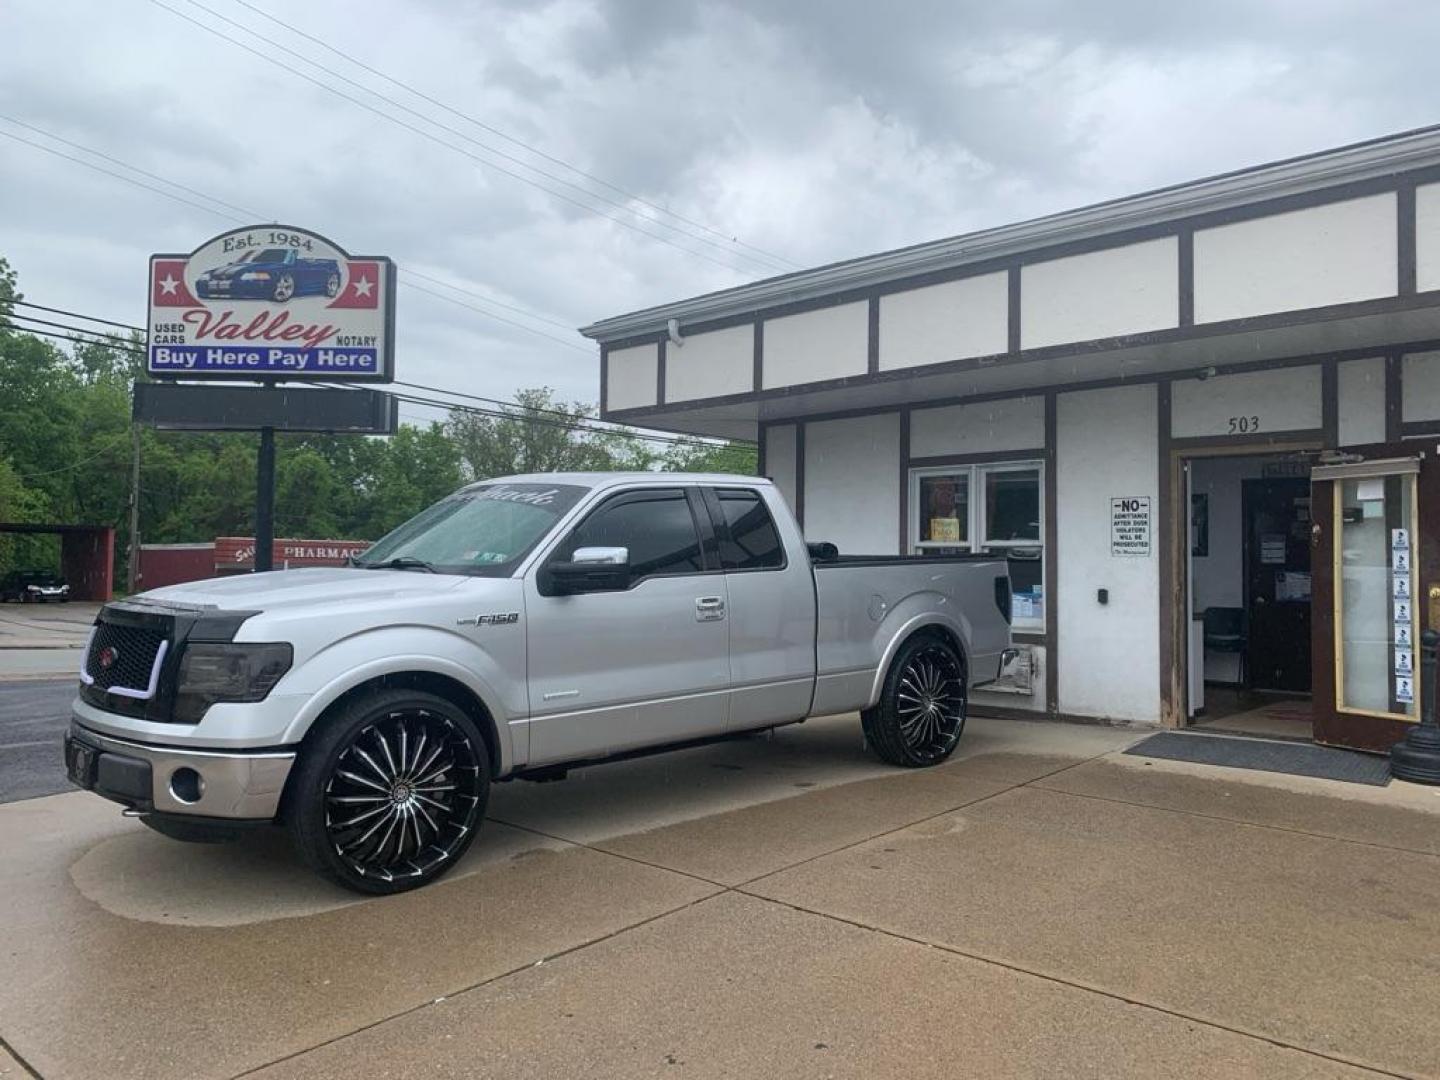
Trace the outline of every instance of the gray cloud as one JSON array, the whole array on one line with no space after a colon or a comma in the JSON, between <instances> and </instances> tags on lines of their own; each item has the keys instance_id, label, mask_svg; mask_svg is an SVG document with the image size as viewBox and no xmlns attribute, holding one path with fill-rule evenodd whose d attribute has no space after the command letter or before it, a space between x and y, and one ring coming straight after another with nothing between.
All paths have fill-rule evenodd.
<instances>
[{"instance_id":1,"label":"gray cloud","mask_svg":"<svg viewBox=\"0 0 1440 1080\"><path fill-rule=\"evenodd\" d=\"M988 226L1407 128L1435 120L1440 93L1428 76L1440 15L1430 4L1222 0L1195 6L1124 0L1025 3L592 0L378 3L323 0L295 9L257 0L268 11L494 126L668 209L806 265ZM636 218L689 253L583 211L385 120L147 3L54 5L24 0L0 8L0 38L17 44L0 70L0 111L268 217L315 228L355 251L386 252L424 272L574 324L768 274L758 264ZM33 300L140 323L145 259L151 251L188 249L227 226L226 221L0 137L0 244ZM521 385L552 383L568 397L596 397L595 359L417 291L401 290L399 366L404 377L507 398ZM204 3L399 100L403 94L237 6ZM525 152L413 98L409 105L507 153ZM203 23L215 20L184 0L165 0ZM314 75L393 114L393 105Z\"/></svg>"}]
</instances>

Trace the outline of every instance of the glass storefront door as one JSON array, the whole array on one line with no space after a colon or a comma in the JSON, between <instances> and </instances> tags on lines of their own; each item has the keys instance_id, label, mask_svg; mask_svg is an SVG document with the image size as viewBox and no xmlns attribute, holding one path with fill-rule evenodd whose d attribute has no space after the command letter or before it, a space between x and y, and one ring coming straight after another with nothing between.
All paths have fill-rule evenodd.
<instances>
[{"instance_id":1,"label":"glass storefront door","mask_svg":"<svg viewBox=\"0 0 1440 1080\"><path fill-rule=\"evenodd\" d=\"M1429 531L1421 507L1434 501L1435 465L1426 470L1422 453L1408 444L1368 448L1352 455L1365 460L1316 467L1312 474L1312 505L1316 508L1312 551L1315 574L1315 621L1313 635L1316 741L1368 750L1387 751L1420 717L1426 691L1420 684L1418 643L1428 617L1421 589L1436 576L1433 556L1424 542Z\"/></svg>"}]
</instances>

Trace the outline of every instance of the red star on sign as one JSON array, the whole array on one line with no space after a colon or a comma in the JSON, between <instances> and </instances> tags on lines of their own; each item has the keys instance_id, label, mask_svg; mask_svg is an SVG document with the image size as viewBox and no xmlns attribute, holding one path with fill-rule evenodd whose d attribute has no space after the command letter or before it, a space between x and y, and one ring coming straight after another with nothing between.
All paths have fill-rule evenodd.
<instances>
[{"instance_id":1,"label":"red star on sign","mask_svg":"<svg viewBox=\"0 0 1440 1080\"><path fill-rule=\"evenodd\" d=\"M186 264L185 260L153 260L151 266L152 288L151 304L156 307L197 307L202 306L191 293L185 283L184 276Z\"/></svg>"},{"instance_id":2,"label":"red star on sign","mask_svg":"<svg viewBox=\"0 0 1440 1080\"><path fill-rule=\"evenodd\" d=\"M347 265L347 277L346 286L334 300L327 306L331 308L378 308L380 303L381 281L380 263L370 261L349 261Z\"/></svg>"}]
</instances>

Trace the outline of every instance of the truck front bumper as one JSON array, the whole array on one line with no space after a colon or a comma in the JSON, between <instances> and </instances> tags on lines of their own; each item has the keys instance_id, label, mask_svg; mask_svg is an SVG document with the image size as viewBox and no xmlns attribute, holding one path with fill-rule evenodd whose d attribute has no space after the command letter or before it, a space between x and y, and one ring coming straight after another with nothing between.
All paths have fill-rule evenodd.
<instances>
[{"instance_id":1,"label":"truck front bumper","mask_svg":"<svg viewBox=\"0 0 1440 1080\"><path fill-rule=\"evenodd\" d=\"M140 812L245 821L274 820L284 786L295 759L294 751L271 750L205 751L151 745L95 732L74 719L65 740L65 762L70 782Z\"/></svg>"}]
</instances>

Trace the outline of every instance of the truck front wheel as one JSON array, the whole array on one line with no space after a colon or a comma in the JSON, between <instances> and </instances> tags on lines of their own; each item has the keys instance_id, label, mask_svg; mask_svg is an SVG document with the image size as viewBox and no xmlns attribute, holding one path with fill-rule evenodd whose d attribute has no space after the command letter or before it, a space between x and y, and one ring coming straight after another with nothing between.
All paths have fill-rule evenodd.
<instances>
[{"instance_id":1,"label":"truck front wheel","mask_svg":"<svg viewBox=\"0 0 1440 1080\"><path fill-rule=\"evenodd\" d=\"M964 660L952 644L943 636L921 633L907 640L898 651L887 674L878 703L861 713L866 739L878 755L888 763L906 767L922 767L938 764L951 756L963 732L967 713L968 695Z\"/></svg>"},{"instance_id":2,"label":"truck front wheel","mask_svg":"<svg viewBox=\"0 0 1440 1080\"><path fill-rule=\"evenodd\" d=\"M287 798L286 820L300 853L317 872L352 890L375 895L402 892L430 882L451 868L469 847L483 819L490 782L489 759L483 739L471 719L444 698L418 691L387 690L350 701L325 722L301 753Z\"/></svg>"}]
</instances>

